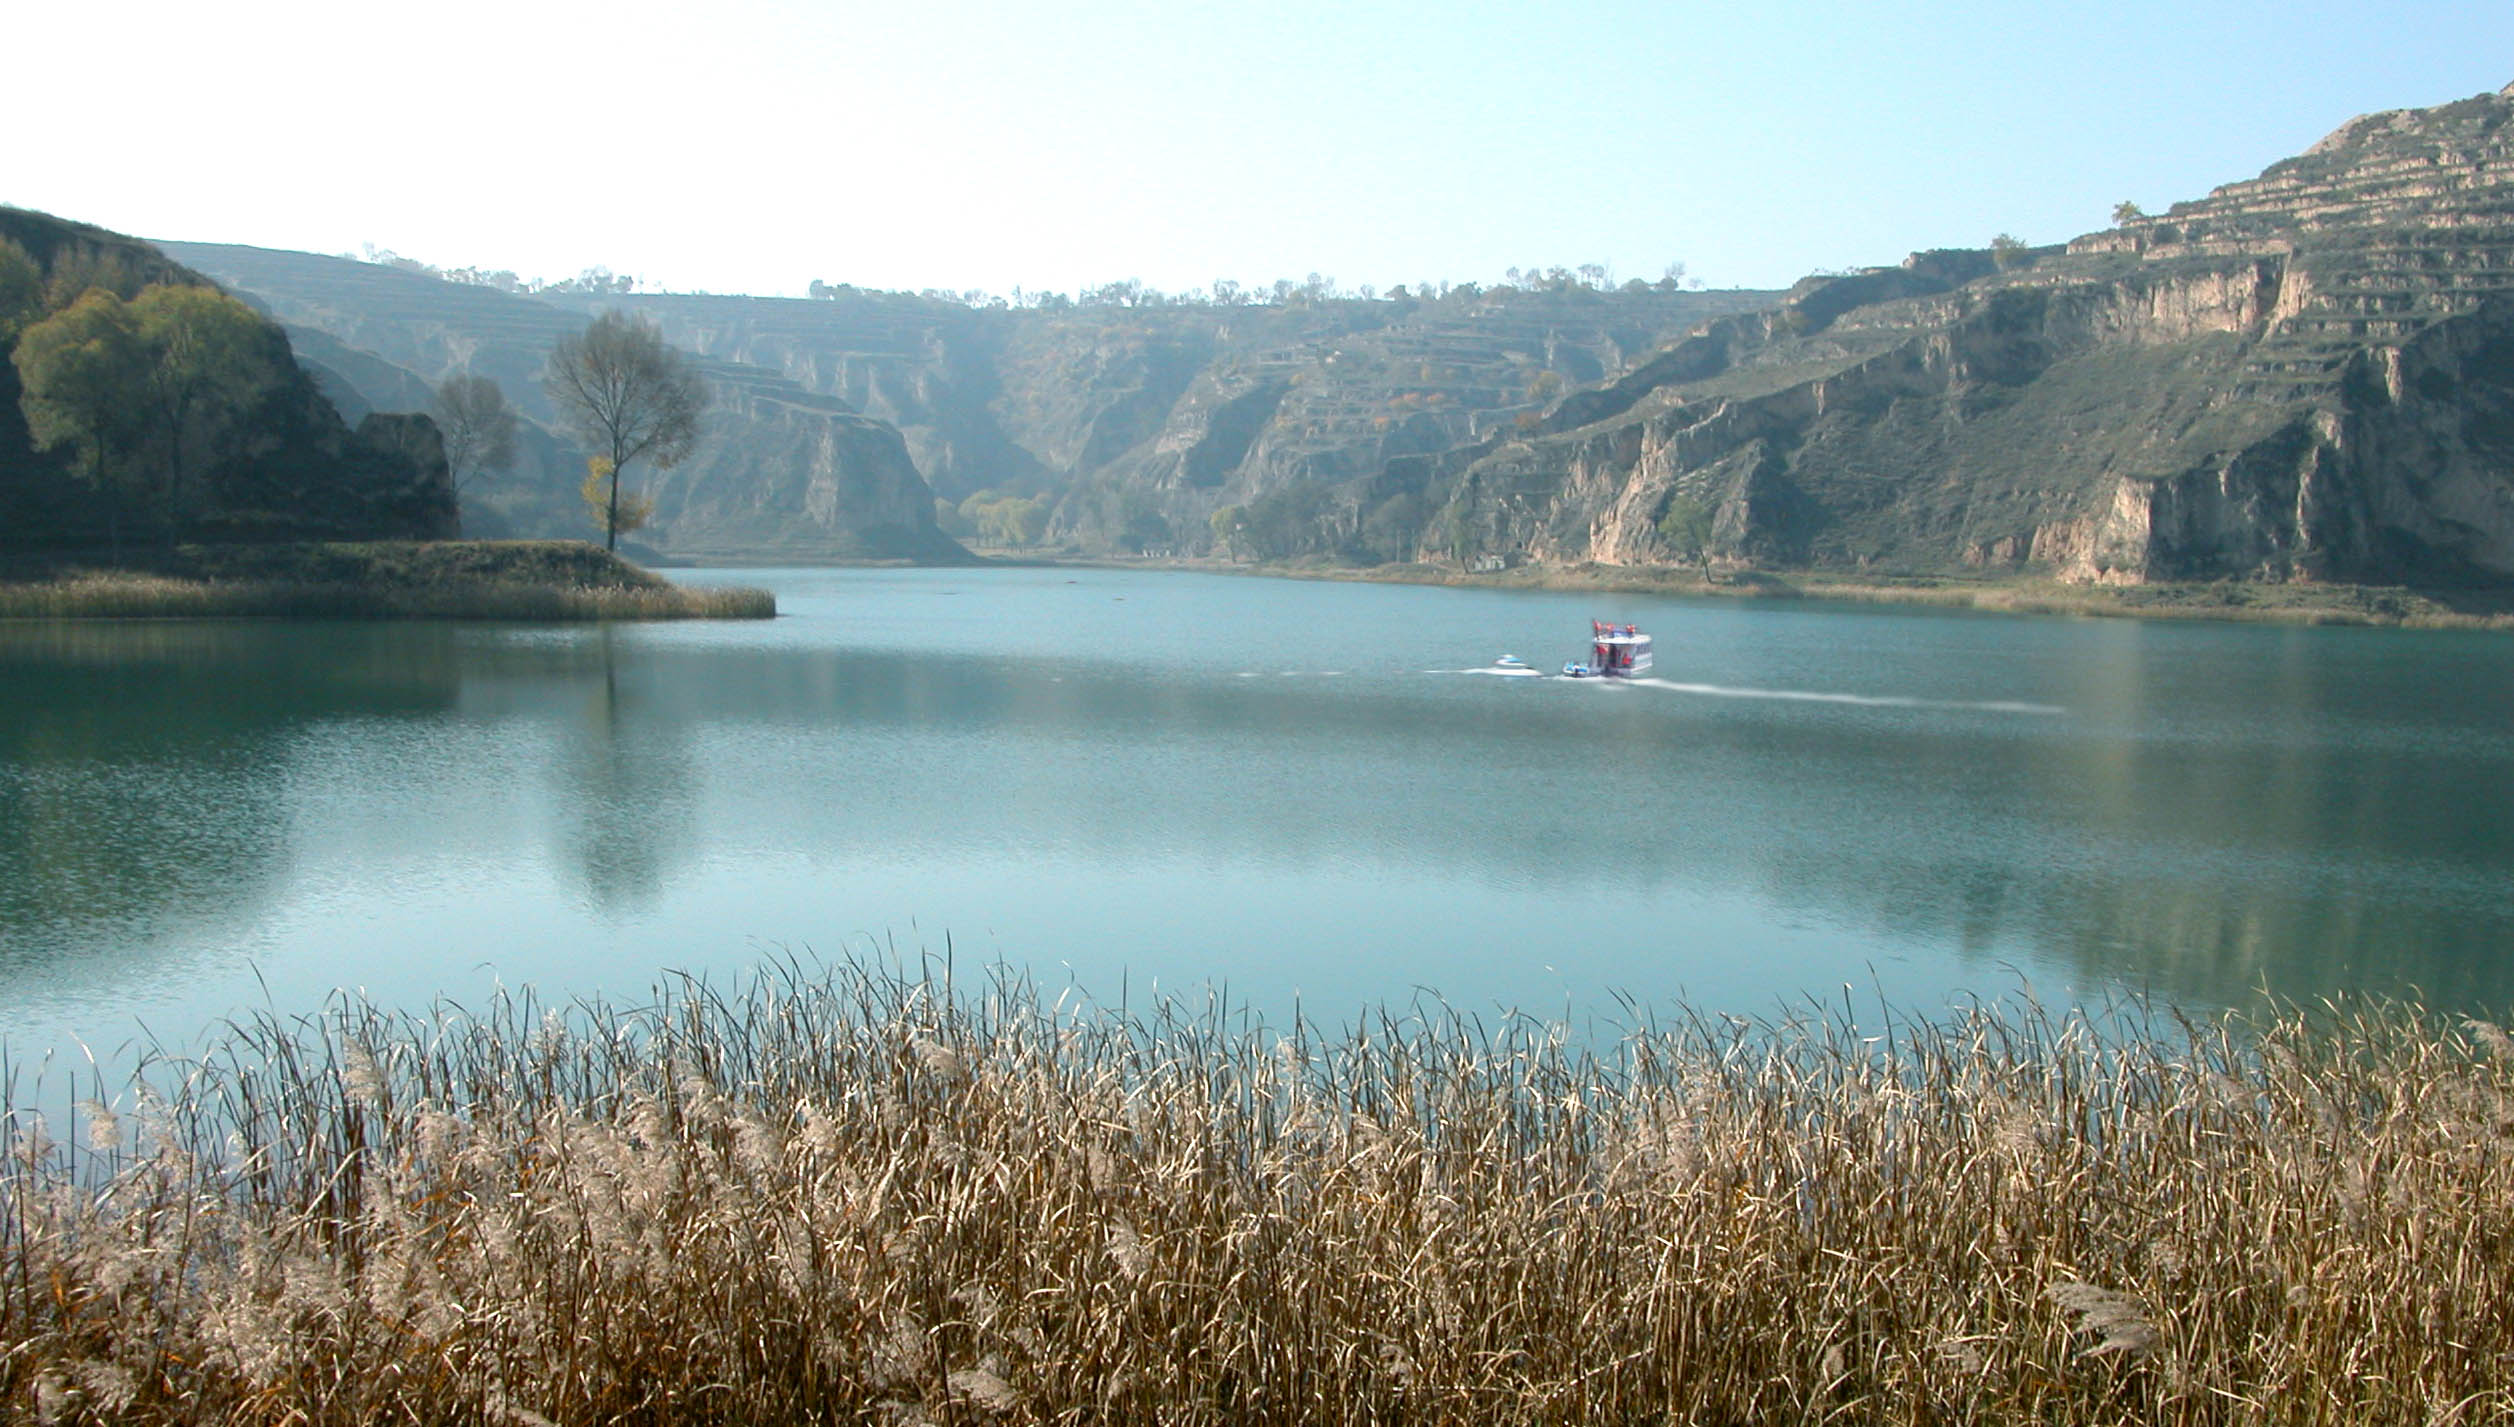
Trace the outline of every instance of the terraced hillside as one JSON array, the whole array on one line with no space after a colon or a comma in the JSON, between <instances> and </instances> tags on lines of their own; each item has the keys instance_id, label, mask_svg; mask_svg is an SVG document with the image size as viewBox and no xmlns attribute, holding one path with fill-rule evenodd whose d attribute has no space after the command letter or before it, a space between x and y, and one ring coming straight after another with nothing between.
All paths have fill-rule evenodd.
<instances>
[{"instance_id":1,"label":"terraced hillside","mask_svg":"<svg viewBox=\"0 0 2514 1427\"><path fill-rule=\"evenodd\" d=\"M1392 459L1447 450L1535 420L1558 393L1614 374L1705 318L1768 304L1776 293L1683 291L1673 285L1452 292L1439 298L1006 309L847 289L813 300L688 295L525 296L355 261L243 248L173 243L169 249L261 302L294 330L352 404L410 403L411 387L394 369L431 381L462 367L496 378L525 413L547 428L554 420L538 385L542 354L597 307L628 307L654 318L672 343L702 357L725 399L695 465L658 480L657 542L676 554L829 554L815 511L872 498L899 524L909 520L906 482L866 475L888 429L936 496L954 504L982 490L1037 497L1055 504L1051 541L1083 550L1205 548L1214 510L1294 488L1330 493L1293 545L1336 548ZM573 527L573 480L582 458L542 432L513 473L482 490L490 515L528 533Z\"/></svg>"},{"instance_id":2,"label":"terraced hillside","mask_svg":"<svg viewBox=\"0 0 2514 1427\"><path fill-rule=\"evenodd\" d=\"M1349 513L1394 458L1450 449L1535 418L1558 393L1612 374L1706 318L1768 304L1775 293L1565 289L1457 291L1438 299L1332 299L1276 305L1093 306L1058 310L975 309L895 295L848 291L828 301L654 295L616 299L653 315L677 345L775 371L900 428L922 472L946 501L994 488L1057 501L1052 537L1086 548L1202 548L1213 511L1305 483L1324 485ZM1311 544L1326 549L1335 532L1321 524Z\"/></svg>"},{"instance_id":3,"label":"terraced hillside","mask_svg":"<svg viewBox=\"0 0 2514 1427\"><path fill-rule=\"evenodd\" d=\"M483 476L464 499L472 532L583 535L588 523L575 495L585 458L565 436L540 382L545 358L558 339L585 326L586 313L568 305L343 258L221 245L169 243L166 250L263 306L282 324L340 402L372 409L408 410L449 373L464 369L495 379L530 424L513 470ZM715 396L694 455L669 472L634 471L631 476L656 502L655 519L642 536L670 555L953 560L968 556L935 525L933 498L894 428L765 367L703 357L699 365Z\"/></svg>"},{"instance_id":4,"label":"terraced hillside","mask_svg":"<svg viewBox=\"0 0 2514 1427\"><path fill-rule=\"evenodd\" d=\"M1497 563L1827 567L1885 573L2025 569L2093 583L2208 578L2503 584L2514 568L2514 89L2450 104L2354 119L2312 150L2198 200L2051 248L1937 252L1772 294L1558 286L1267 303L992 309L842 288L815 300L642 295L529 299L345 261L176 245L176 255L263 297L282 319L337 338L334 370L384 400L374 358L432 378L468 362L538 412L538 354L597 304L637 307L711 367L727 397L719 460L662 484L666 544L696 553L812 553L832 512L869 500L913 530L918 473L947 504L990 491L1051 503L1047 541L1072 549ZM575 457L552 446L499 499L524 512L524 487L545 491L561 516Z\"/></svg>"},{"instance_id":5,"label":"terraced hillside","mask_svg":"<svg viewBox=\"0 0 2514 1427\"><path fill-rule=\"evenodd\" d=\"M1775 312L1717 322L1614 382L1565 397L1534 431L1440 458L1431 479L1446 499L1433 524L1461 548L1546 560L1647 564L1686 560L1902 570L2035 567L2075 580L2126 583L2165 578L2330 579L2498 584L2514 575L2514 89L2449 105L2363 117L2259 177L2056 249L1916 255L1900 266L1804 284Z\"/></svg>"}]
</instances>

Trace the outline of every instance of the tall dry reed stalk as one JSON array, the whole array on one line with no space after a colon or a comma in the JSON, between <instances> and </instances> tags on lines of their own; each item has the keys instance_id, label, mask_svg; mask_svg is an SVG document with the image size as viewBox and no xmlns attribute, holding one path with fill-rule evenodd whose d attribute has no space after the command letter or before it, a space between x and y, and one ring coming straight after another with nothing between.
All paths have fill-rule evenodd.
<instances>
[{"instance_id":1,"label":"tall dry reed stalk","mask_svg":"<svg viewBox=\"0 0 2514 1427\"><path fill-rule=\"evenodd\" d=\"M684 979L643 1007L541 1010L528 997L410 1019L351 1003L297 1024L262 1018L197 1062L165 1061L58 1140L22 1109L0 1195L0 1402L23 1418L135 1422L1232 1422L2481 1423L2514 1417L2514 1051L2501 1030L2388 1004L2201 1022L2003 1006L1859 1029L1838 1011L1763 1023L1687 1014L1590 1050L1557 1026L1425 1007L1330 1035L1171 1004L1128 1018L997 975L973 994L934 977L845 965L772 972L732 995Z\"/></svg>"}]
</instances>

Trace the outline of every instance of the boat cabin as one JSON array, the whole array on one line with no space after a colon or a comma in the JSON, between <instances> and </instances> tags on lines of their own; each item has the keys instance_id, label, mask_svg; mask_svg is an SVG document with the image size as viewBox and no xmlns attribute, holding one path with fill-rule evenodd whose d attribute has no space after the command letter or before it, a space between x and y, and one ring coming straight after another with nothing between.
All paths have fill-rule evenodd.
<instances>
[{"instance_id":1,"label":"boat cabin","mask_svg":"<svg viewBox=\"0 0 2514 1427\"><path fill-rule=\"evenodd\" d=\"M1628 624L1617 624L1593 620L1591 659L1587 664L1572 663L1565 666L1564 674L1571 677L1633 677L1647 672L1653 661L1651 636Z\"/></svg>"}]
</instances>

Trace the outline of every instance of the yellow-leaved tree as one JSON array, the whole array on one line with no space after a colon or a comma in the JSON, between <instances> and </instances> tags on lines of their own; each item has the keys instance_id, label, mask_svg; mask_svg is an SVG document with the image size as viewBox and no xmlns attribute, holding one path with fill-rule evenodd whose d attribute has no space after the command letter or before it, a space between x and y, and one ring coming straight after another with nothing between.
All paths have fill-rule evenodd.
<instances>
[{"instance_id":1,"label":"yellow-leaved tree","mask_svg":"<svg viewBox=\"0 0 2514 1427\"><path fill-rule=\"evenodd\" d=\"M609 457L597 455L588 459L586 476L579 490L595 526L606 531L609 544L615 549L618 537L641 529L652 517L655 505L651 498L620 490L615 479L616 467Z\"/></svg>"}]
</instances>

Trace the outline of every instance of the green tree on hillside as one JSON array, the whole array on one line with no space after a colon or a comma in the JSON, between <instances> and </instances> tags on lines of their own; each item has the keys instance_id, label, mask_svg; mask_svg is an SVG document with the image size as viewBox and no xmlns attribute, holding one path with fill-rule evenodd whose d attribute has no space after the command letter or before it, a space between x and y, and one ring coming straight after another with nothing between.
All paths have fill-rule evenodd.
<instances>
[{"instance_id":1,"label":"green tree on hillside","mask_svg":"<svg viewBox=\"0 0 2514 1427\"><path fill-rule=\"evenodd\" d=\"M121 253L84 246L70 246L55 252L45 279L44 310L49 313L66 308L91 290L102 289L127 302L143 289L144 280Z\"/></svg>"},{"instance_id":2,"label":"green tree on hillside","mask_svg":"<svg viewBox=\"0 0 2514 1427\"><path fill-rule=\"evenodd\" d=\"M1411 558L1427 517L1426 505L1418 494L1398 493L1377 504L1363 518L1356 539L1356 553L1375 563L1399 562Z\"/></svg>"},{"instance_id":3,"label":"green tree on hillside","mask_svg":"<svg viewBox=\"0 0 2514 1427\"><path fill-rule=\"evenodd\" d=\"M550 355L544 384L558 410L594 455L608 462L603 475L609 492L599 521L612 550L623 530L620 484L625 466L642 459L662 470L674 466L694 447L708 399L704 382L686 358L666 344L655 326L623 313L607 311L582 334L561 339Z\"/></svg>"},{"instance_id":4,"label":"green tree on hillside","mask_svg":"<svg viewBox=\"0 0 2514 1427\"><path fill-rule=\"evenodd\" d=\"M10 347L19 333L42 315L44 276L42 269L22 247L10 239L0 236L0 350Z\"/></svg>"},{"instance_id":5,"label":"green tree on hillside","mask_svg":"<svg viewBox=\"0 0 2514 1427\"><path fill-rule=\"evenodd\" d=\"M1247 527L1247 514L1243 506L1225 505L1214 510L1208 518L1208 526L1217 552L1229 556L1240 555Z\"/></svg>"},{"instance_id":6,"label":"green tree on hillside","mask_svg":"<svg viewBox=\"0 0 2514 1427\"><path fill-rule=\"evenodd\" d=\"M29 430L42 450L70 446L79 454L74 472L107 496L111 536L119 559L121 506L132 502L152 508L170 545L179 540L185 518L197 499L196 478L218 460L243 425L242 416L280 377L274 333L244 305L208 287L171 285L149 288L127 304L108 287L95 287L22 333L14 353Z\"/></svg>"},{"instance_id":7,"label":"green tree on hillside","mask_svg":"<svg viewBox=\"0 0 2514 1427\"><path fill-rule=\"evenodd\" d=\"M1698 501L1683 495L1671 495L1656 524L1656 530L1661 540L1681 562L1696 564L1704 563L1712 533L1711 513Z\"/></svg>"},{"instance_id":8,"label":"green tree on hillside","mask_svg":"<svg viewBox=\"0 0 2514 1427\"><path fill-rule=\"evenodd\" d=\"M146 493L160 517L169 546L179 540L184 522L199 497L196 480L217 462L240 431L245 414L283 375L273 330L240 301L208 287L169 285L146 289L128 305L148 361L146 424L153 460L154 487Z\"/></svg>"},{"instance_id":9,"label":"green tree on hillside","mask_svg":"<svg viewBox=\"0 0 2514 1427\"><path fill-rule=\"evenodd\" d=\"M71 449L75 455L73 473L105 496L115 561L120 559L120 509L141 471L138 455L149 363L131 307L108 290L96 289L49 317L24 328L12 355L21 387L21 407L38 450Z\"/></svg>"}]
</instances>

